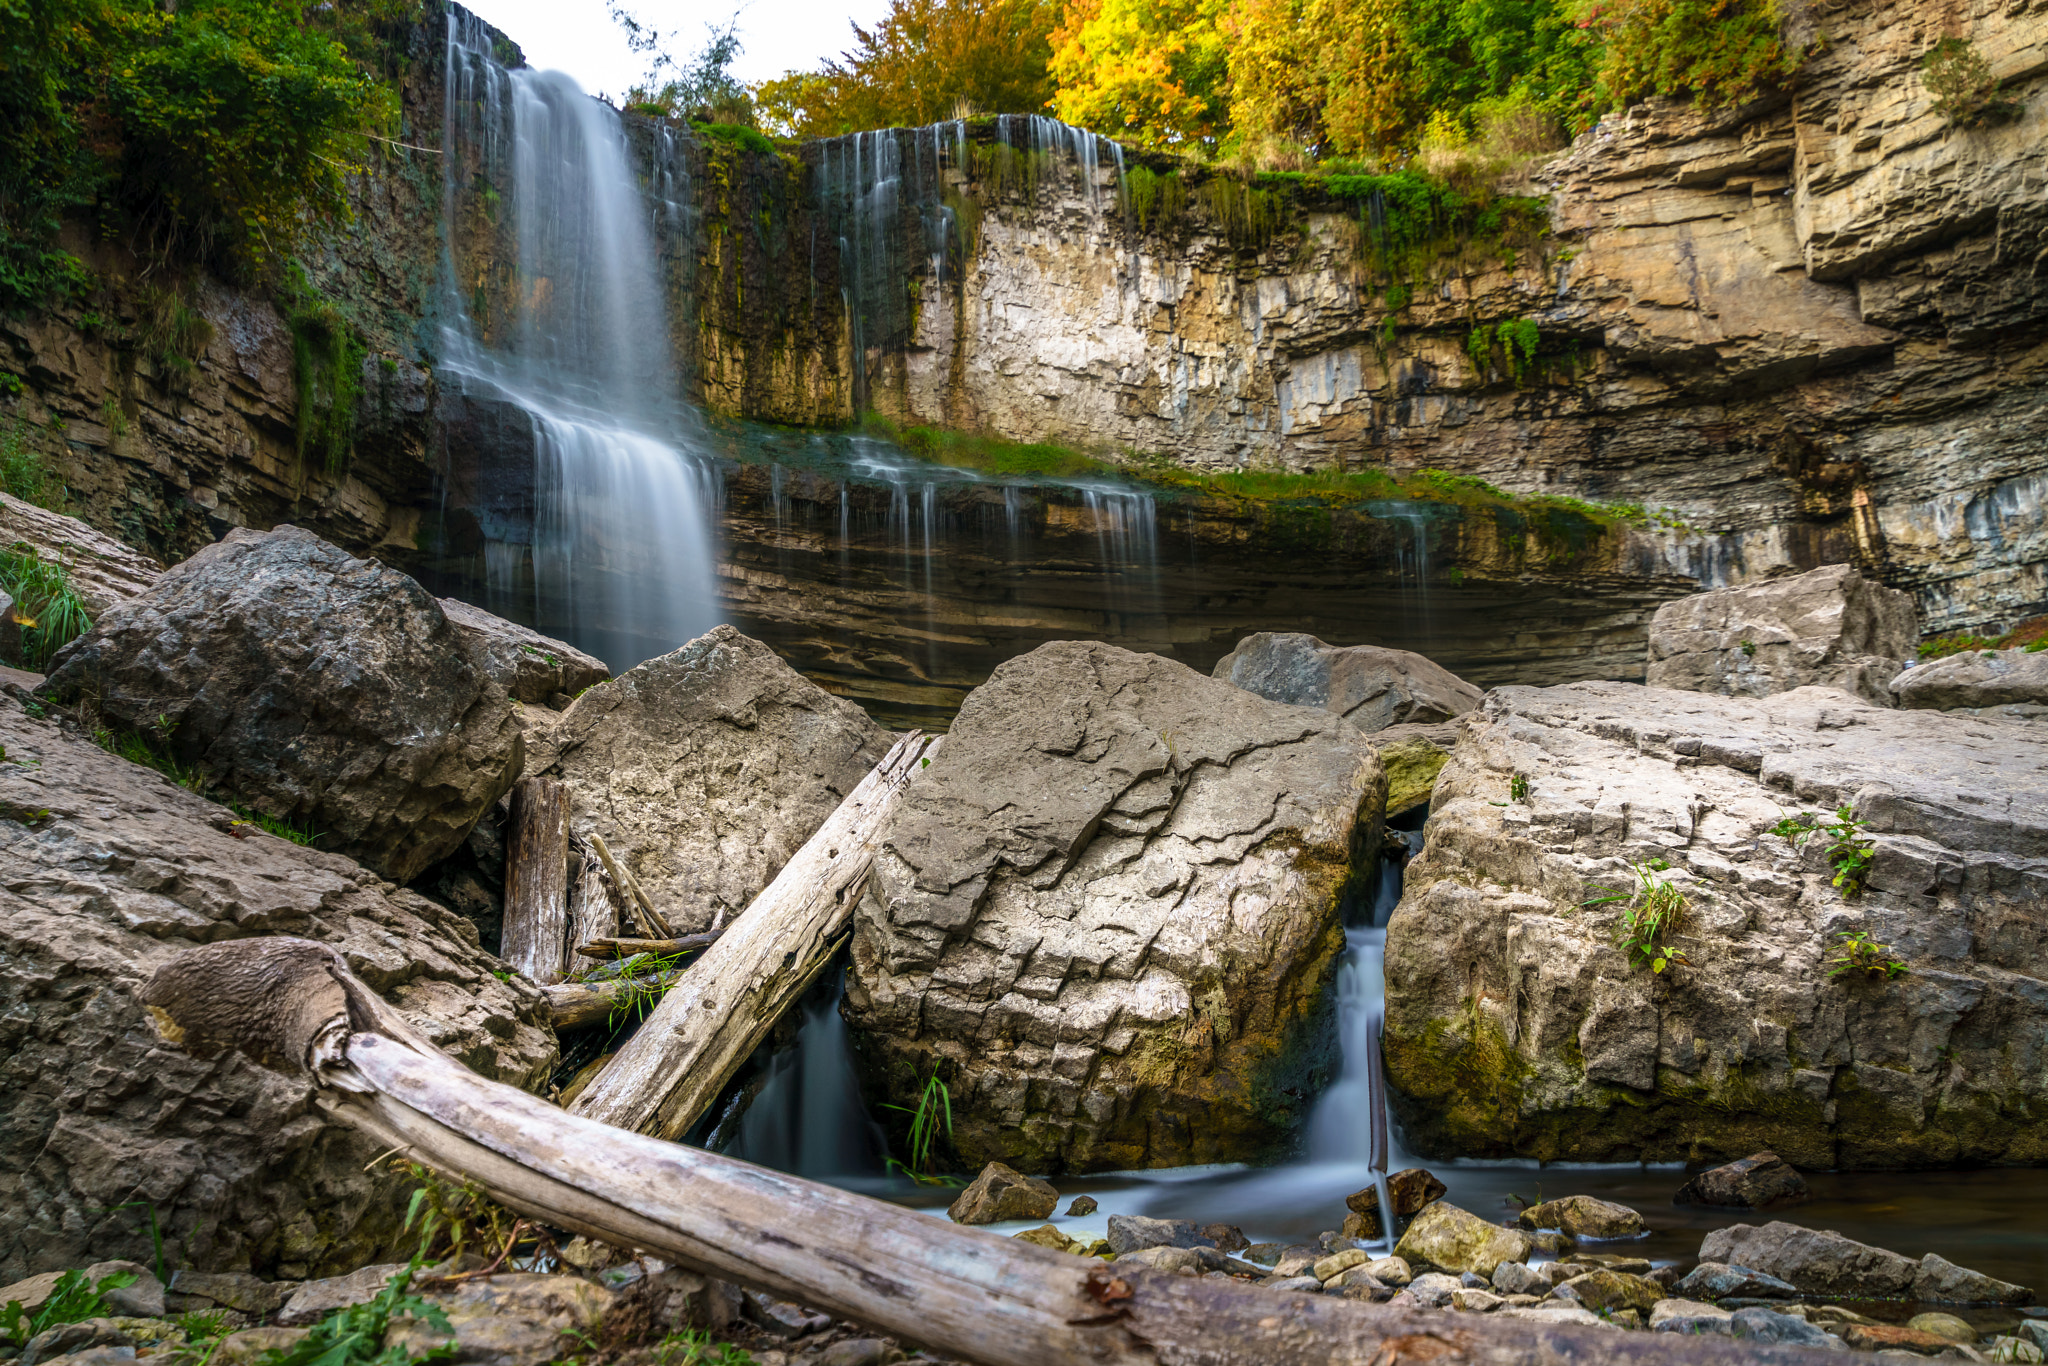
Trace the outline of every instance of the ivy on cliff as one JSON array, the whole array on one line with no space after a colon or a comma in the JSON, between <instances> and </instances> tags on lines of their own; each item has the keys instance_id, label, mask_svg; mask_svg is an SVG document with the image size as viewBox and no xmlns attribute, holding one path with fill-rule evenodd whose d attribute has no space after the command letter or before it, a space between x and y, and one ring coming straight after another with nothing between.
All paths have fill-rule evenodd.
<instances>
[{"instance_id":1,"label":"ivy on cliff","mask_svg":"<svg viewBox=\"0 0 2048 1366\"><path fill-rule=\"evenodd\" d=\"M353 0L307 7L288 0L186 0L172 7L146 0L0 0L0 308L20 310L85 281L84 266L57 243L66 218L80 217L156 262L198 262L227 275L246 276L287 254L309 222L346 216L345 178L365 161L371 139L395 116L396 100L379 76L383 60L379 35L420 8L417 0Z\"/></svg>"}]
</instances>

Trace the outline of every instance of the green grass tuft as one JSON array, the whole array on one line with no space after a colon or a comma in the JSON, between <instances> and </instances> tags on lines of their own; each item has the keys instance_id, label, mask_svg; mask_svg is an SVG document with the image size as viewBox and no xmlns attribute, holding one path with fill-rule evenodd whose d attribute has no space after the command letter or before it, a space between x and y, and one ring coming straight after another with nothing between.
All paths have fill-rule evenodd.
<instances>
[{"instance_id":1,"label":"green grass tuft","mask_svg":"<svg viewBox=\"0 0 2048 1366\"><path fill-rule=\"evenodd\" d=\"M92 627L89 613L71 585L68 571L63 565L42 559L36 549L23 542L0 551L0 591L14 600L11 627L20 644L8 662L32 672L45 672L50 659L60 650Z\"/></svg>"}]
</instances>

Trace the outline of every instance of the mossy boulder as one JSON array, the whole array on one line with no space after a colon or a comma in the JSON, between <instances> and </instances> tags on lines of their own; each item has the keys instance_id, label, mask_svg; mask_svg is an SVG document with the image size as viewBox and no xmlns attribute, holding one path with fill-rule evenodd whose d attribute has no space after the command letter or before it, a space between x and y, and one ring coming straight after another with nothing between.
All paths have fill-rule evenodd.
<instances>
[{"instance_id":1,"label":"mossy boulder","mask_svg":"<svg viewBox=\"0 0 2048 1366\"><path fill-rule=\"evenodd\" d=\"M1493 1224L1469 1212L1442 1201L1426 1206L1409 1225L1395 1249L1395 1255L1412 1264L1425 1264L1456 1273L1470 1272L1489 1279L1500 1263L1525 1261L1533 1247L1527 1233Z\"/></svg>"}]
</instances>

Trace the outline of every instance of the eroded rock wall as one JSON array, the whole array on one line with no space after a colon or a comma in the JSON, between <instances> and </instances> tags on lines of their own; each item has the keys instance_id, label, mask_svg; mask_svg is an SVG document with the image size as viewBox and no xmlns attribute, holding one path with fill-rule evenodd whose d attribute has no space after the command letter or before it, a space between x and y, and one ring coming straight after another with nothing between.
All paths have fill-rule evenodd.
<instances>
[{"instance_id":1,"label":"eroded rock wall","mask_svg":"<svg viewBox=\"0 0 2048 1366\"><path fill-rule=\"evenodd\" d=\"M1881 708L1831 688L1807 687L1756 700L1612 683L1587 683L1545 689L1499 688L1470 717L1435 787L1426 842L1388 929L1386 1055L1393 1105L1416 1152L1572 1161L1709 1161L1768 1150L1803 1168L1848 1168L2044 1162L2042 1041L2048 1037L2048 946L2037 910L2048 895L2048 798L2039 784L2048 738L2036 722ZM1865 824L1873 852L1860 893L1844 894L1822 833L1795 844L1772 831L1792 811L1830 820L1841 806ZM1669 885L1689 903L1674 931L1656 941L1681 955L1659 974L1620 943L1624 912L1643 908L1642 878ZM1903 976L1840 968L1846 933L1885 945Z\"/></svg>"}]
</instances>

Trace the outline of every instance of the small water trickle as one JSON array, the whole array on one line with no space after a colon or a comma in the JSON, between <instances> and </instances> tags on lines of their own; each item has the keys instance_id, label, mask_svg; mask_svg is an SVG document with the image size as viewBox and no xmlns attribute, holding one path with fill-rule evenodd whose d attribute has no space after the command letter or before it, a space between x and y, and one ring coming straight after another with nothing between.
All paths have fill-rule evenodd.
<instances>
[{"instance_id":1,"label":"small water trickle","mask_svg":"<svg viewBox=\"0 0 2048 1366\"><path fill-rule=\"evenodd\" d=\"M840 1015L845 970L842 965L811 989L801 1006L801 1022L795 1044L774 1054L767 1062L768 1075L739 1114L721 1124L712 1146L729 1156L809 1179L879 1178L884 1172L885 1140L861 1101L846 1025Z\"/></svg>"}]
</instances>

